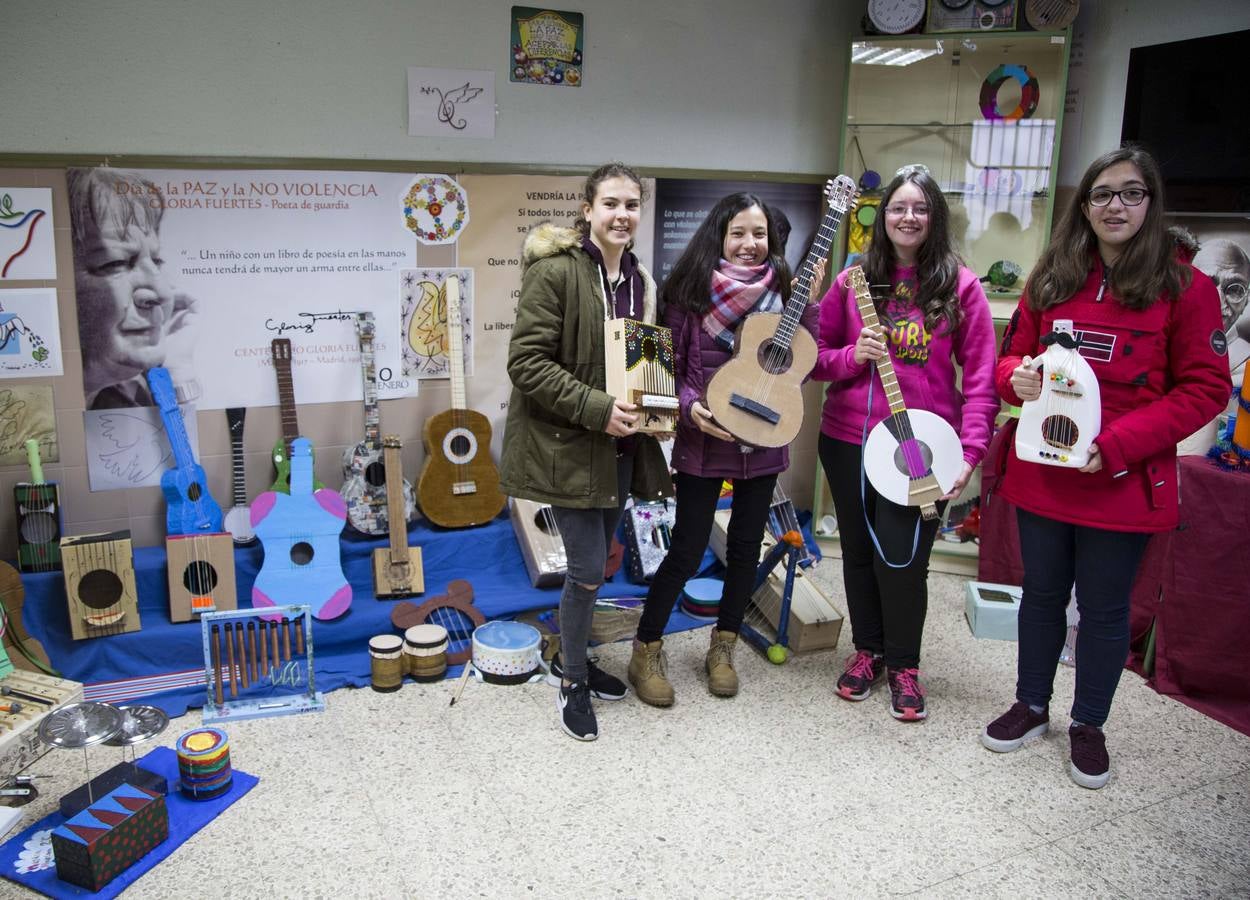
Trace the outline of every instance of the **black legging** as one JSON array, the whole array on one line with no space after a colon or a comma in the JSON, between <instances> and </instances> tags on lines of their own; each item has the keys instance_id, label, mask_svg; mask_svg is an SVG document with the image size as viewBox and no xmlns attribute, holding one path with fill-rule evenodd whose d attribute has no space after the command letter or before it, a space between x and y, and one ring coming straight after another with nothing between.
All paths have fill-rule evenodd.
<instances>
[{"instance_id":1,"label":"black legging","mask_svg":"<svg viewBox=\"0 0 1250 900\"><path fill-rule=\"evenodd\" d=\"M678 473L675 479L676 495L676 513L670 548L655 575L647 595L637 634L639 641L650 642L662 637L678 595L688 580L697 572L708 543L723 479ZM760 548L777 474L734 480L731 514L727 532L726 569L717 623L717 629L739 633L759 563Z\"/></svg>"},{"instance_id":2,"label":"black legging","mask_svg":"<svg viewBox=\"0 0 1250 900\"><path fill-rule=\"evenodd\" d=\"M902 569L886 565L874 547L865 522L864 503L879 543L889 562L904 563L910 556L920 509L896 504L880 496L864 476L863 501L861 497L861 446L821 435L817 448L829 484L836 511L846 595L855 648L883 655L888 668L918 668L923 628L927 610L927 580L929 557L940 520L922 521L918 542L912 562ZM947 503L938 502L939 515Z\"/></svg>"}]
</instances>

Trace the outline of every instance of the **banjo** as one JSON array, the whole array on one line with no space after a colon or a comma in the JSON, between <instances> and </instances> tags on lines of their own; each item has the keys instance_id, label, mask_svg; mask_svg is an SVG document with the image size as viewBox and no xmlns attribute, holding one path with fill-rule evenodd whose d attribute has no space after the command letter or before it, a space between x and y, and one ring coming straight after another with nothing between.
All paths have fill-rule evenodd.
<instances>
[{"instance_id":1,"label":"banjo","mask_svg":"<svg viewBox=\"0 0 1250 900\"><path fill-rule=\"evenodd\" d=\"M869 481L881 496L899 505L918 506L924 519L937 518L936 502L952 488L960 473L963 459L962 445L957 434L944 418L926 410L910 410L905 406L889 352L876 361L877 371L885 391L890 413L871 430L863 447L864 468ZM864 324L876 330L880 324L863 270L857 266L849 270L848 279Z\"/></svg>"},{"instance_id":2,"label":"banjo","mask_svg":"<svg viewBox=\"0 0 1250 900\"><path fill-rule=\"evenodd\" d=\"M1037 399L1023 403L1015 441L1016 454L1022 460L1054 466L1081 468L1089 462L1089 449L1101 428L1101 405L1099 385L1091 366L1079 352L1080 341L1074 333L1072 320L1058 319L1053 322L1054 331L1042 338L1046 350L1030 362L1030 368L1043 371L1042 391Z\"/></svg>"}]
</instances>

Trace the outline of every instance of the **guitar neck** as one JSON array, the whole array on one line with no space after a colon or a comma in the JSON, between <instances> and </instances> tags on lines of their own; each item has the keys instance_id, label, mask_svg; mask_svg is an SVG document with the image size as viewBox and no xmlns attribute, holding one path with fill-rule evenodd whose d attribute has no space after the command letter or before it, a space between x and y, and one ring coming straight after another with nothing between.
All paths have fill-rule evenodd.
<instances>
[{"instance_id":1,"label":"guitar neck","mask_svg":"<svg viewBox=\"0 0 1250 900\"><path fill-rule=\"evenodd\" d=\"M384 461L386 484L390 555L392 565L406 564L409 559L409 548L407 540L405 505L403 495L403 485L401 449L397 441L384 445Z\"/></svg>"},{"instance_id":2,"label":"guitar neck","mask_svg":"<svg viewBox=\"0 0 1250 900\"><path fill-rule=\"evenodd\" d=\"M244 408L228 408L226 412L228 420L231 440L232 464L232 502L235 507L243 507L247 505L246 498L243 439Z\"/></svg>"},{"instance_id":3,"label":"guitar neck","mask_svg":"<svg viewBox=\"0 0 1250 900\"><path fill-rule=\"evenodd\" d=\"M445 284L447 313L447 335L451 382L452 408L461 410L467 408L464 379L463 346L463 331L460 307L460 292L459 277L452 276L447 279Z\"/></svg>"},{"instance_id":4,"label":"guitar neck","mask_svg":"<svg viewBox=\"0 0 1250 900\"><path fill-rule=\"evenodd\" d=\"M377 394L376 363L373 339L374 331L373 314L369 312L357 313L357 329L360 341L361 357L362 391L364 410L365 443L372 448L381 445L380 418Z\"/></svg>"},{"instance_id":5,"label":"guitar neck","mask_svg":"<svg viewBox=\"0 0 1250 900\"><path fill-rule=\"evenodd\" d=\"M829 258L830 250L845 211L831 205L817 231L811 248L801 264L796 283L773 340L774 344L788 348L800 324L803 311L809 302L816 268L820 261Z\"/></svg>"},{"instance_id":6,"label":"guitar neck","mask_svg":"<svg viewBox=\"0 0 1250 900\"><path fill-rule=\"evenodd\" d=\"M175 404L171 407L161 406L160 412L175 459L177 469L189 470L194 467L196 463L190 447L189 438L185 428L185 424L181 410Z\"/></svg>"},{"instance_id":7,"label":"guitar neck","mask_svg":"<svg viewBox=\"0 0 1250 900\"><path fill-rule=\"evenodd\" d=\"M850 270L848 279L855 294L857 306L865 325L874 329L880 329L880 321L862 268L857 266ZM897 414L907 410L898 383L890 354L887 346L887 352L874 362L884 389L891 414Z\"/></svg>"},{"instance_id":8,"label":"guitar neck","mask_svg":"<svg viewBox=\"0 0 1250 900\"><path fill-rule=\"evenodd\" d=\"M28 462L31 474L31 484L43 484L44 480L38 444L37 440L32 438L27 440L25 444Z\"/></svg>"},{"instance_id":9,"label":"guitar neck","mask_svg":"<svg viewBox=\"0 0 1250 900\"><path fill-rule=\"evenodd\" d=\"M274 363L277 379L280 404L280 413L283 437L289 452L291 443L299 434L290 357L274 357Z\"/></svg>"}]
</instances>

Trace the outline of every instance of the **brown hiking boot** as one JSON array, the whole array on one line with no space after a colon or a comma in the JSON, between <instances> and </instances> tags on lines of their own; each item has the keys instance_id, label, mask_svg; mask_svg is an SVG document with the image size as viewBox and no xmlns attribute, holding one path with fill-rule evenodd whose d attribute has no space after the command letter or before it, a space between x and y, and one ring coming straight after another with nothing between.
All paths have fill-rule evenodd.
<instances>
[{"instance_id":1,"label":"brown hiking boot","mask_svg":"<svg viewBox=\"0 0 1250 900\"><path fill-rule=\"evenodd\" d=\"M733 664L733 649L738 637L734 632L712 629L711 643L705 659L705 667L708 674L708 688L712 694L722 697L734 697L739 691L739 680Z\"/></svg>"},{"instance_id":2,"label":"brown hiking boot","mask_svg":"<svg viewBox=\"0 0 1250 900\"><path fill-rule=\"evenodd\" d=\"M666 660L663 650L663 640L658 640L644 644L635 638L627 675L638 697L647 704L659 707L668 707L673 705L675 697L673 688L666 676Z\"/></svg>"}]
</instances>

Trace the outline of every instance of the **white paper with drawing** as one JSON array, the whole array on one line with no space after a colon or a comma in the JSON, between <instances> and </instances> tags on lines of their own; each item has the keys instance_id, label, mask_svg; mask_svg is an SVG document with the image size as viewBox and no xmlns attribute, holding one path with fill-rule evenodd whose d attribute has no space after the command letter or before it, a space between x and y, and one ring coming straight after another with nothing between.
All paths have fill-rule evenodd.
<instances>
[{"instance_id":1,"label":"white paper with drawing","mask_svg":"<svg viewBox=\"0 0 1250 900\"><path fill-rule=\"evenodd\" d=\"M56 278L52 192L50 188L21 188L0 186L0 282L20 280L51 280Z\"/></svg>"},{"instance_id":2,"label":"white paper with drawing","mask_svg":"<svg viewBox=\"0 0 1250 900\"><path fill-rule=\"evenodd\" d=\"M0 378L23 378L43 376L58 376L63 374L56 289L50 288L0 290Z\"/></svg>"},{"instance_id":3,"label":"white paper with drawing","mask_svg":"<svg viewBox=\"0 0 1250 900\"><path fill-rule=\"evenodd\" d=\"M409 124L407 132L411 135L442 137L494 138L495 130L494 71L434 68L428 67L408 67Z\"/></svg>"},{"instance_id":4,"label":"white paper with drawing","mask_svg":"<svg viewBox=\"0 0 1250 900\"><path fill-rule=\"evenodd\" d=\"M158 407L136 407L124 409L84 411L84 428L89 485L92 492L147 486L159 486L164 472L174 467L175 462ZM199 460L196 407L192 405L180 405L190 446L195 457Z\"/></svg>"},{"instance_id":5,"label":"white paper with drawing","mask_svg":"<svg viewBox=\"0 0 1250 900\"><path fill-rule=\"evenodd\" d=\"M164 212L153 217L122 203L133 229L120 237L98 223L75 223L77 231L96 237L95 243L74 247L95 269L76 276L80 332L102 332L90 344L84 337L84 388L94 408L151 403L142 390L141 370L158 364L170 369L177 386L182 372L195 387L185 395L202 409L279 404L270 343L279 336L291 339L296 402L329 402L361 399L359 342L354 325L355 311L372 311L377 326L376 351L380 398L415 395L417 381L401 377L400 312L395 293L399 270L416 265L416 230L434 230L462 211L461 227L468 214L451 203L437 225L426 209L410 212L405 203L419 177L411 174L296 171L139 170L119 179L116 170L71 170L71 200L77 172L89 172L107 199L117 194ZM117 317L119 337L100 324L110 315ZM128 280L132 286L119 292L118 279ZM115 244L129 251L111 258ZM95 391L107 399L92 403ZM91 354L114 354L96 361Z\"/></svg>"}]
</instances>

